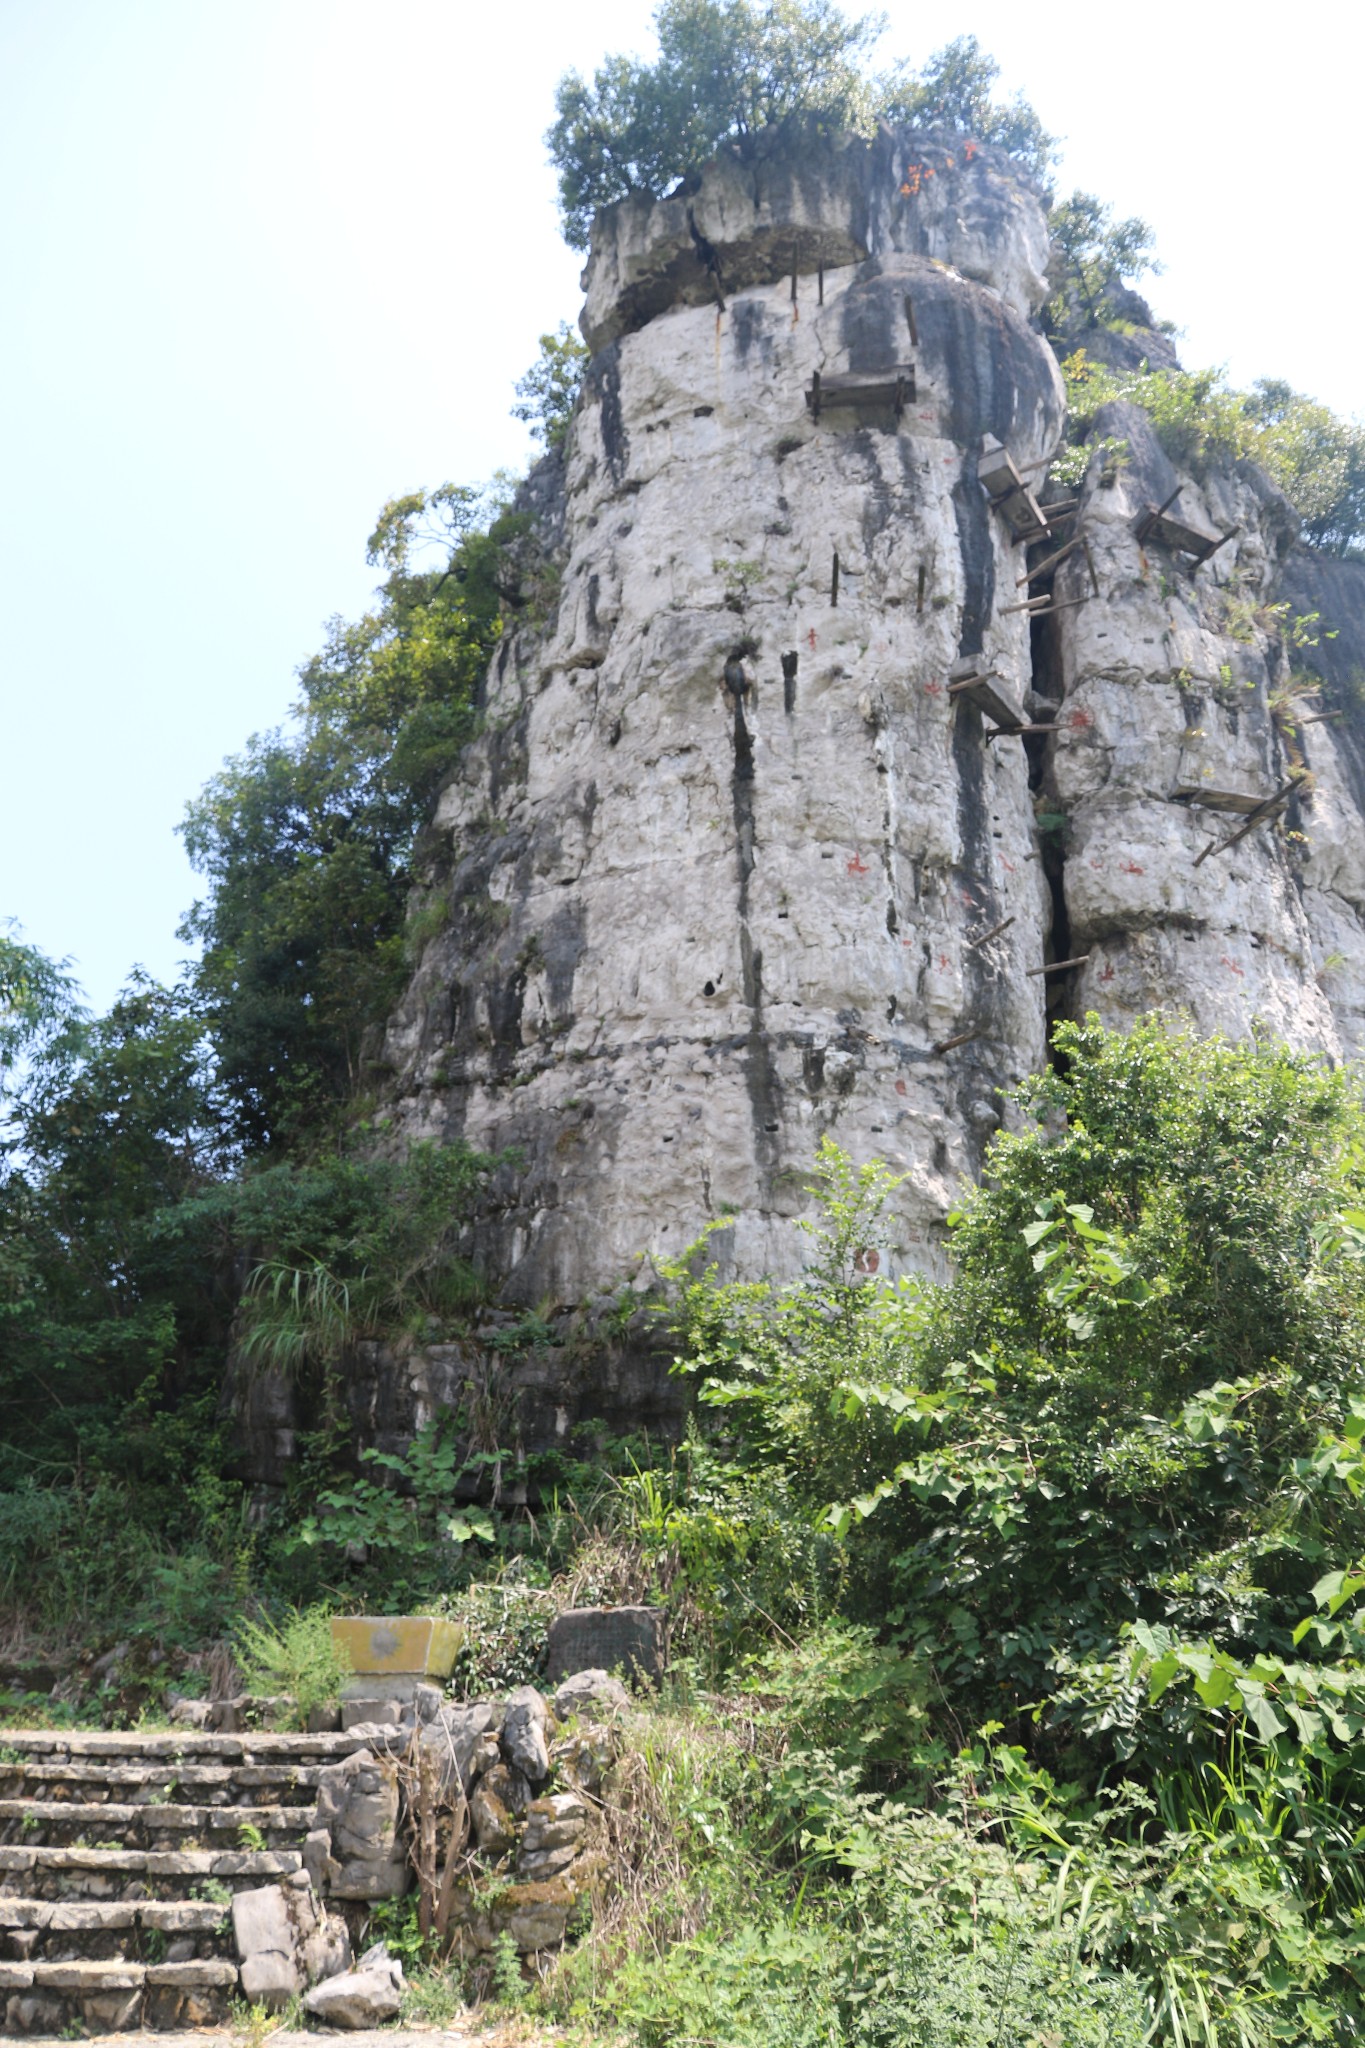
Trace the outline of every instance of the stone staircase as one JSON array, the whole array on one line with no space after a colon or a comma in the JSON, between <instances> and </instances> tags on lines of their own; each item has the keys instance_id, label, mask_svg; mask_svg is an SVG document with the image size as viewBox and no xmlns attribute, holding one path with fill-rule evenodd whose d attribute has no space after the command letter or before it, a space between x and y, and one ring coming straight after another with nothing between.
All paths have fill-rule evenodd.
<instances>
[{"instance_id":1,"label":"stone staircase","mask_svg":"<svg viewBox=\"0 0 1365 2048\"><path fill-rule=\"evenodd\" d=\"M351 1734L42 1732L0 1730L0 2031L4 2036L198 2027L222 2022L239 1987L229 1908L233 1892L269 1884L303 1868L302 1841L311 1826L319 1771L359 1747Z\"/></svg>"}]
</instances>

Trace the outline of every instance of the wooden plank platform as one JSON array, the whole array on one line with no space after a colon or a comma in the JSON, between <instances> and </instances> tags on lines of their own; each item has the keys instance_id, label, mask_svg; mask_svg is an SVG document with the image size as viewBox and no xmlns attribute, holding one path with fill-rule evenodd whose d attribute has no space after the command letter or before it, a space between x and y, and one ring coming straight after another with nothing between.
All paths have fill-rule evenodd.
<instances>
[{"instance_id":1,"label":"wooden plank platform","mask_svg":"<svg viewBox=\"0 0 1365 2048\"><path fill-rule=\"evenodd\" d=\"M906 405L917 401L916 367L912 362L873 373L851 373L829 376L815 371L805 394L806 405L814 420L818 421L823 411L839 409L871 410L888 409L899 419Z\"/></svg>"},{"instance_id":2,"label":"wooden plank platform","mask_svg":"<svg viewBox=\"0 0 1365 2048\"><path fill-rule=\"evenodd\" d=\"M1212 556L1225 542L1233 538L1239 529L1235 527L1223 534L1210 534L1173 516L1166 508L1174 501L1169 499L1163 507L1146 506L1135 523L1134 532L1139 542L1144 544L1150 540L1175 552L1189 555L1197 567Z\"/></svg>"},{"instance_id":3,"label":"wooden plank platform","mask_svg":"<svg viewBox=\"0 0 1365 2048\"><path fill-rule=\"evenodd\" d=\"M1255 813L1268 800L1266 794L1223 790L1201 784L1178 784L1171 794L1170 801L1230 813L1249 815Z\"/></svg>"},{"instance_id":4,"label":"wooden plank platform","mask_svg":"<svg viewBox=\"0 0 1365 2048\"><path fill-rule=\"evenodd\" d=\"M1006 521L1015 540L1028 541L1044 538L1050 529L1032 492L1025 483L1008 451L992 434L983 435L981 453L978 459L978 477L996 509Z\"/></svg>"},{"instance_id":5,"label":"wooden plank platform","mask_svg":"<svg viewBox=\"0 0 1365 2048\"><path fill-rule=\"evenodd\" d=\"M999 679L994 671L980 669L974 661L956 664L949 674L948 693L951 698L963 697L975 704L985 717L1002 730L1013 731L1024 728L1028 723L1025 713L999 685Z\"/></svg>"}]
</instances>

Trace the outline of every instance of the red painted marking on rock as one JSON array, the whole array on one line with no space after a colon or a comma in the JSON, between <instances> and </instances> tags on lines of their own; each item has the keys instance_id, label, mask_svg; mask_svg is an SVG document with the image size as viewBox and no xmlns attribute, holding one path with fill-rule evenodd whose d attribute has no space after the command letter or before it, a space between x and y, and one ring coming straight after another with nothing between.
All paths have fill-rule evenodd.
<instances>
[{"instance_id":1,"label":"red painted marking on rock","mask_svg":"<svg viewBox=\"0 0 1365 2048\"><path fill-rule=\"evenodd\" d=\"M1065 722L1068 728L1078 730L1088 729L1094 726L1094 715L1085 709L1077 709L1070 714Z\"/></svg>"},{"instance_id":2,"label":"red painted marking on rock","mask_svg":"<svg viewBox=\"0 0 1365 2048\"><path fill-rule=\"evenodd\" d=\"M854 1267L857 1272L870 1275L878 1271L880 1263L880 1253L876 1248L864 1247L855 1254Z\"/></svg>"},{"instance_id":3,"label":"red painted marking on rock","mask_svg":"<svg viewBox=\"0 0 1365 2048\"><path fill-rule=\"evenodd\" d=\"M1244 969L1228 956L1220 956L1221 962L1232 972L1238 976L1244 978Z\"/></svg>"},{"instance_id":4,"label":"red painted marking on rock","mask_svg":"<svg viewBox=\"0 0 1365 2048\"><path fill-rule=\"evenodd\" d=\"M897 1079L894 1085L896 1093L903 1097L908 1094L907 1083L902 1079Z\"/></svg>"},{"instance_id":5,"label":"red painted marking on rock","mask_svg":"<svg viewBox=\"0 0 1365 2048\"><path fill-rule=\"evenodd\" d=\"M1113 981L1115 974L1115 969L1113 963L1111 962L1106 964L1098 977L1101 983L1106 984Z\"/></svg>"},{"instance_id":6,"label":"red painted marking on rock","mask_svg":"<svg viewBox=\"0 0 1365 2048\"><path fill-rule=\"evenodd\" d=\"M1141 876L1145 873L1143 866L1130 860L1120 863L1120 872L1130 875Z\"/></svg>"},{"instance_id":7,"label":"red painted marking on rock","mask_svg":"<svg viewBox=\"0 0 1365 2048\"><path fill-rule=\"evenodd\" d=\"M863 863L856 852L847 862L847 873L852 876L859 876L867 874L870 870L867 864Z\"/></svg>"},{"instance_id":8,"label":"red painted marking on rock","mask_svg":"<svg viewBox=\"0 0 1365 2048\"><path fill-rule=\"evenodd\" d=\"M812 627L808 632L808 642L809 648L813 651L816 649L817 641L816 629Z\"/></svg>"}]
</instances>

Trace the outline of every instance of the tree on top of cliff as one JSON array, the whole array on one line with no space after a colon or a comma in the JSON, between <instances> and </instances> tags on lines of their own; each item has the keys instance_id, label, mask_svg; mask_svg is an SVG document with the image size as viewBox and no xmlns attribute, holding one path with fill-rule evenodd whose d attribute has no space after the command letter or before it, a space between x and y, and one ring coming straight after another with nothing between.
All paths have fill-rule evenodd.
<instances>
[{"instance_id":1,"label":"tree on top of cliff","mask_svg":"<svg viewBox=\"0 0 1365 2048\"><path fill-rule=\"evenodd\" d=\"M992 97L1001 68L972 35L957 38L932 56L920 72L905 74L903 67L884 82L877 113L893 123L923 128L947 129L967 134L998 148L1043 183L1055 155L1055 139L1045 130L1036 112L1020 94L1002 105Z\"/></svg>"},{"instance_id":2,"label":"tree on top of cliff","mask_svg":"<svg viewBox=\"0 0 1365 2048\"><path fill-rule=\"evenodd\" d=\"M828 0L663 0L653 16L660 54L652 65L622 56L609 57L588 84L577 71L565 74L556 91L557 118L545 137L559 178L562 225L571 247L587 248L593 212L635 192L657 197L727 146L753 162L796 140L838 132L870 133L879 118L971 133L1013 155L1035 175L1045 171L1053 141L1022 99L1001 107L990 98L999 68L972 37L958 38L914 75L901 64L882 74L868 70L865 60L886 26L881 16L850 18Z\"/></svg>"}]
</instances>

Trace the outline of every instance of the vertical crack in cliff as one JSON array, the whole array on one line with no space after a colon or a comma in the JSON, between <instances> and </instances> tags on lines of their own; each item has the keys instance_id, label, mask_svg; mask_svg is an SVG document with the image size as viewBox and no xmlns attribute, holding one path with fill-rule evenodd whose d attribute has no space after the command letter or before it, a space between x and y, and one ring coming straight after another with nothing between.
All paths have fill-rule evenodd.
<instances>
[{"instance_id":1,"label":"vertical crack in cliff","mask_svg":"<svg viewBox=\"0 0 1365 2048\"><path fill-rule=\"evenodd\" d=\"M1001 915L992 867L991 820L986 785L986 746L981 712L965 701L956 708L952 737L961 855L961 874L970 881L972 904L985 925L994 924ZM967 448L952 496L964 572L964 596L958 655L979 655L994 603L995 571L989 504L977 478L975 454ZM1000 993L982 950L964 954L964 1015L985 1042L1006 1036L1006 1025ZM981 1088L970 1053L957 1072L962 1125L983 1143L985 1135L968 1114L968 1096Z\"/></svg>"},{"instance_id":2,"label":"vertical crack in cliff","mask_svg":"<svg viewBox=\"0 0 1365 2048\"><path fill-rule=\"evenodd\" d=\"M1051 723L1059 714L1065 694L1060 625L1054 616L1030 620L1030 666L1033 697L1028 714L1041 723ZM1067 823L1039 830L1038 855L1049 893L1051 910L1048 954L1051 960L1068 959L1073 951L1066 888ZM1044 1015L1049 1065L1062 1065L1052 1043L1053 1027L1073 1014L1074 970L1064 975L1043 977ZM1029 792L1047 813L1049 794L1057 802L1051 783L1051 754L1056 741L1044 732L1026 735L1024 745L1029 765ZM1054 581L1051 575L1028 587L1033 595L1054 595Z\"/></svg>"},{"instance_id":3,"label":"vertical crack in cliff","mask_svg":"<svg viewBox=\"0 0 1365 2048\"><path fill-rule=\"evenodd\" d=\"M727 665L727 682L733 698L733 736L734 756L731 780L732 810L736 835L737 905L743 1000L750 1013L743 1058L746 1088L749 1099L760 1200L766 1205L780 1152L781 1089L764 1017L763 951L754 944L749 922L749 888L755 857L754 761L753 738L746 720L744 702L747 684L736 660Z\"/></svg>"}]
</instances>

